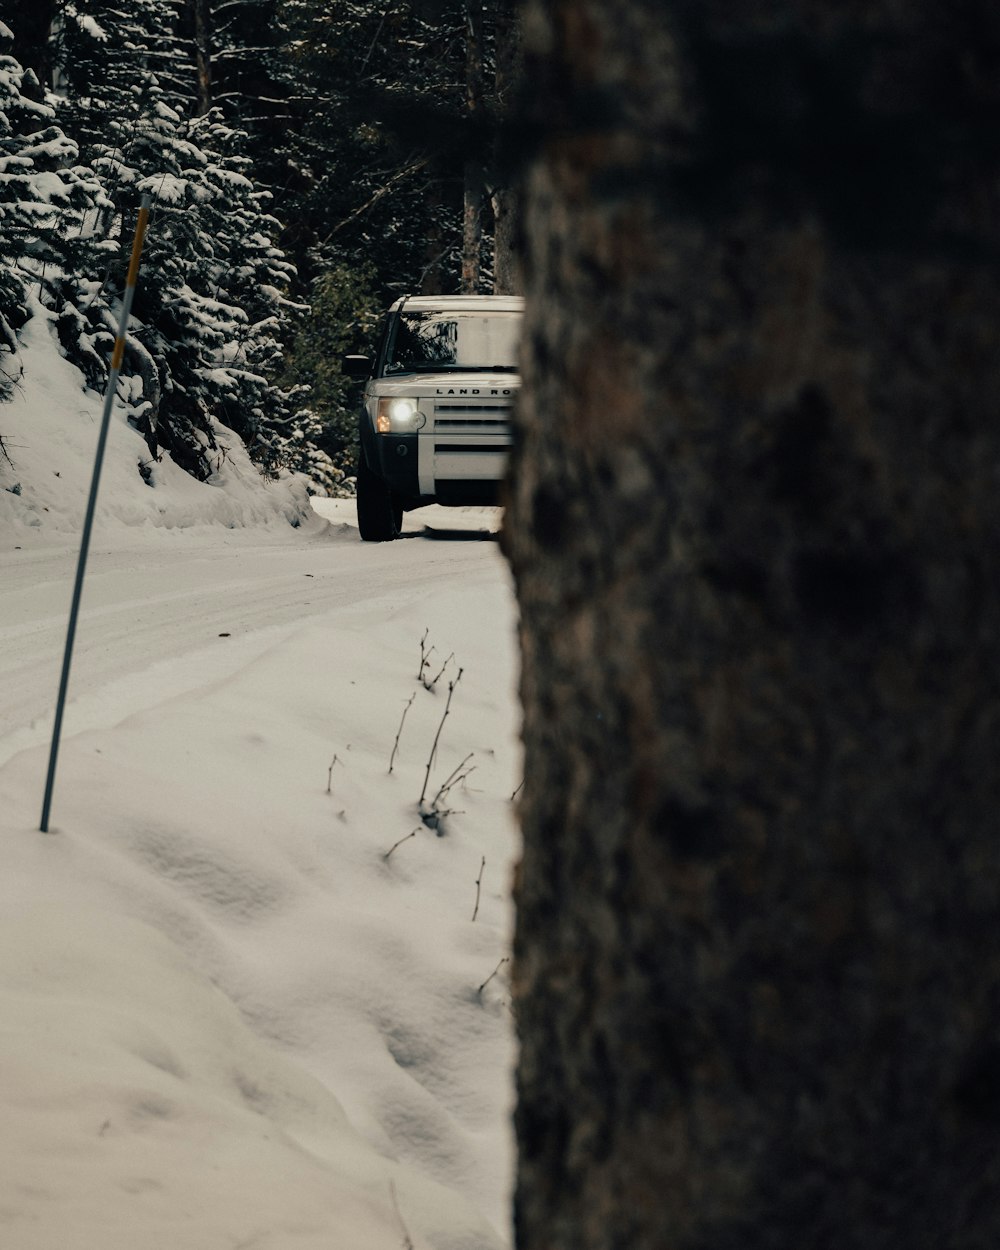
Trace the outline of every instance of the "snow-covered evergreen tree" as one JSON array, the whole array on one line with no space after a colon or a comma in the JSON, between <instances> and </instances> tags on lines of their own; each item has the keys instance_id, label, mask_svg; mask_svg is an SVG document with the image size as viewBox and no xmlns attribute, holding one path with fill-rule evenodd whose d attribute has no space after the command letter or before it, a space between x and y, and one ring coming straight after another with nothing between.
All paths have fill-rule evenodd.
<instances>
[{"instance_id":1,"label":"snow-covered evergreen tree","mask_svg":"<svg viewBox=\"0 0 1000 1250\"><path fill-rule=\"evenodd\" d=\"M106 145L110 126L114 125L126 148L150 90L155 84L160 98L181 115L192 112L193 90L187 52L177 31L184 0L67 0L56 0L49 54L53 69L53 88L60 101L60 111L67 129L77 138L86 160L96 145Z\"/></svg>"},{"instance_id":2,"label":"snow-covered evergreen tree","mask_svg":"<svg viewBox=\"0 0 1000 1250\"><path fill-rule=\"evenodd\" d=\"M267 197L250 181L245 134L225 124L219 111L196 118L190 67L179 32L179 0L138 0L127 8L115 0L59 0L50 48L55 84L44 105L25 99L21 111L34 114L35 128L57 115L82 143L93 170L78 176L81 204L91 210L81 229L65 215L76 203L55 185L27 187L21 197L32 220L43 224L62 209L55 236L62 241L49 277L61 342L95 388L103 385L116 323L116 301L122 285L139 198L147 190L155 201L120 388L131 421L143 432L153 458L165 452L198 478L208 478L226 452L220 422L235 430L265 473L290 468L325 469L308 426L276 379L282 368L282 343L295 310L285 294L296 273L273 241L280 227L267 211ZM55 130L38 135L34 147L66 167L62 180L69 188L76 144ZM23 283L0 276L12 288L3 300L16 323ZM33 251L43 264L48 253L37 239ZM23 159L18 167L22 181L28 175Z\"/></svg>"},{"instance_id":3,"label":"snow-covered evergreen tree","mask_svg":"<svg viewBox=\"0 0 1000 1250\"><path fill-rule=\"evenodd\" d=\"M24 87L38 85L31 72L0 50L0 349L8 353L16 352L16 332L27 318L27 286L34 285L40 294L59 283L62 275L83 265L92 264L103 249L102 224L110 218L112 207L93 171L79 165L77 144L55 123L55 109L26 95ZM0 22L0 49L12 41L12 31Z\"/></svg>"},{"instance_id":4,"label":"snow-covered evergreen tree","mask_svg":"<svg viewBox=\"0 0 1000 1250\"><path fill-rule=\"evenodd\" d=\"M155 199L119 393L133 423L145 436L152 459L167 453L193 475L207 479L225 455L226 425L242 438L265 473L300 467L329 487L342 475L345 444L347 404L339 382L314 349L327 332L311 320L296 359L311 359L300 378L287 362L285 348L304 312L290 293L303 287L277 241L297 238L273 216L273 200L260 187L261 170L269 181L289 173L274 137L275 117L313 106L315 95L271 87L277 0L240 0L202 7L212 20L213 87L226 107L201 116L193 30L196 7L181 0L43 0L44 11L24 45L43 81L12 59L0 63L0 346L13 351L18 327L28 315L25 283L37 281L67 354L98 390L105 382L139 195L148 190ZM357 5L354 40L372 48L372 77L387 86L391 69L377 46L385 36L396 49L417 29L410 1L402 15L380 18L371 5ZM308 245L338 220L339 204L315 211L338 182L328 179L322 127L311 140L321 178L310 181L303 152L291 175L313 192ZM411 253L427 188L417 180L411 188L413 214L362 215L361 232L381 230L388 251ZM381 133L366 130L354 111L349 145L380 154L363 188L368 195L397 154ZM0 21L18 22L20 0L0 0ZM329 282L319 286L331 308L345 301L330 294ZM302 197L280 201L300 218ZM313 257L339 256L320 241ZM356 205L356 189L341 205L348 216Z\"/></svg>"},{"instance_id":5,"label":"snow-covered evergreen tree","mask_svg":"<svg viewBox=\"0 0 1000 1250\"><path fill-rule=\"evenodd\" d=\"M186 122L153 90L129 136L112 131L110 143L96 146L95 168L115 182L117 201L126 219L134 215L142 192L152 193L154 204L141 281L135 301L134 366L145 382L142 407L135 418L155 455L161 447L199 479L210 476L220 456L217 421L235 429L265 471L298 466L300 447L288 431L292 417L288 396L276 383L291 306L285 293L295 272L273 241L278 223L267 214L266 198L246 176L249 162L241 152L243 135L225 124L217 111Z\"/></svg>"}]
</instances>

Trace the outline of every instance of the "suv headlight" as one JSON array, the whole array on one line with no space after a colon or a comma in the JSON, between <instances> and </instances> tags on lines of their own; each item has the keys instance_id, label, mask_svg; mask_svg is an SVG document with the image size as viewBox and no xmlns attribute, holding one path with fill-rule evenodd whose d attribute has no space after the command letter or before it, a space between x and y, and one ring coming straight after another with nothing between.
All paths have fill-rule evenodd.
<instances>
[{"instance_id":1,"label":"suv headlight","mask_svg":"<svg viewBox=\"0 0 1000 1250\"><path fill-rule=\"evenodd\" d=\"M416 400L405 398L378 398L375 423L376 431L381 434L397 434L414 432L422 428L427 418L419 411Z\"/></svg>"}]
</instances>

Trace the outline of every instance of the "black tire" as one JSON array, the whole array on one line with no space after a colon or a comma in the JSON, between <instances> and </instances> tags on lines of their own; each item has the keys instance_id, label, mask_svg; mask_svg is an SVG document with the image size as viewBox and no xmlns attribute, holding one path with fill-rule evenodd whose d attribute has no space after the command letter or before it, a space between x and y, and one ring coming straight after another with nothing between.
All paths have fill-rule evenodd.
<instances>
[{"instance_id":1,"label":"black tire","mask_svg":"<svg viewBox=\"0 0 1000 1250\"><path fill-rule=\"evenodd\" d=\"M359 532L362 540L368 542L381 542L394 540L398 533L397 510L389 487L369 469L362 458L359 464L356 480L356 497Z\"/></svg>"}]
</instances>

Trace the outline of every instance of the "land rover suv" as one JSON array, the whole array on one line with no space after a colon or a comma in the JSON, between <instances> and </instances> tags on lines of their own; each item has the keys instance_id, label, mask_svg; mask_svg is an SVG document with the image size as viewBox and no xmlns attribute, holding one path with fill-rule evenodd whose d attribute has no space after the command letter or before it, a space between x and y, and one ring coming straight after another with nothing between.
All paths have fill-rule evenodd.
<instances>
[{"instance_id":1,"label":"land rover suv","mask_svg":"<svg viewBox=\"0 0 1000 1250\"><path fill-rule=\"evenodd\" d=\"M457 506L496 503L510 444L510 413L519 384L517 354L523 300L512 296L406 296L394 302L385 317L375 358L347 355L342 365L349 376L366 379L360 421L360 454L357 475L357 515L362 540L387 541L398 536L404 511L431 503Z\"/></svg>"}]
</instances>

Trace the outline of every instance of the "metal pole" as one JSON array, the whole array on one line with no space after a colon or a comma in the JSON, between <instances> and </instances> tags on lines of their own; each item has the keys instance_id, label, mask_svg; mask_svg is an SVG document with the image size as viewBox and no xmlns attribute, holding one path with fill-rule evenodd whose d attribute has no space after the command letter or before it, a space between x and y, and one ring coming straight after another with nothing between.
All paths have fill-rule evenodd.
<instances>
[{"instance_id":1,"label":"metal pole","mask_svg":"<svg viewBox=\"0 0 1000 1250\"><path fill-rule=\"evenodd\" d=\"M127 328L134 295L151 202L151 196L145 193L141 200L119 322L108 379L92 478L82 534L58 693L40 826L40 832L49 833L49 820L63 716L65 706L73 648L99 485L110 422L111 411L123 358Z\"/></svg>"}]
</instances>

